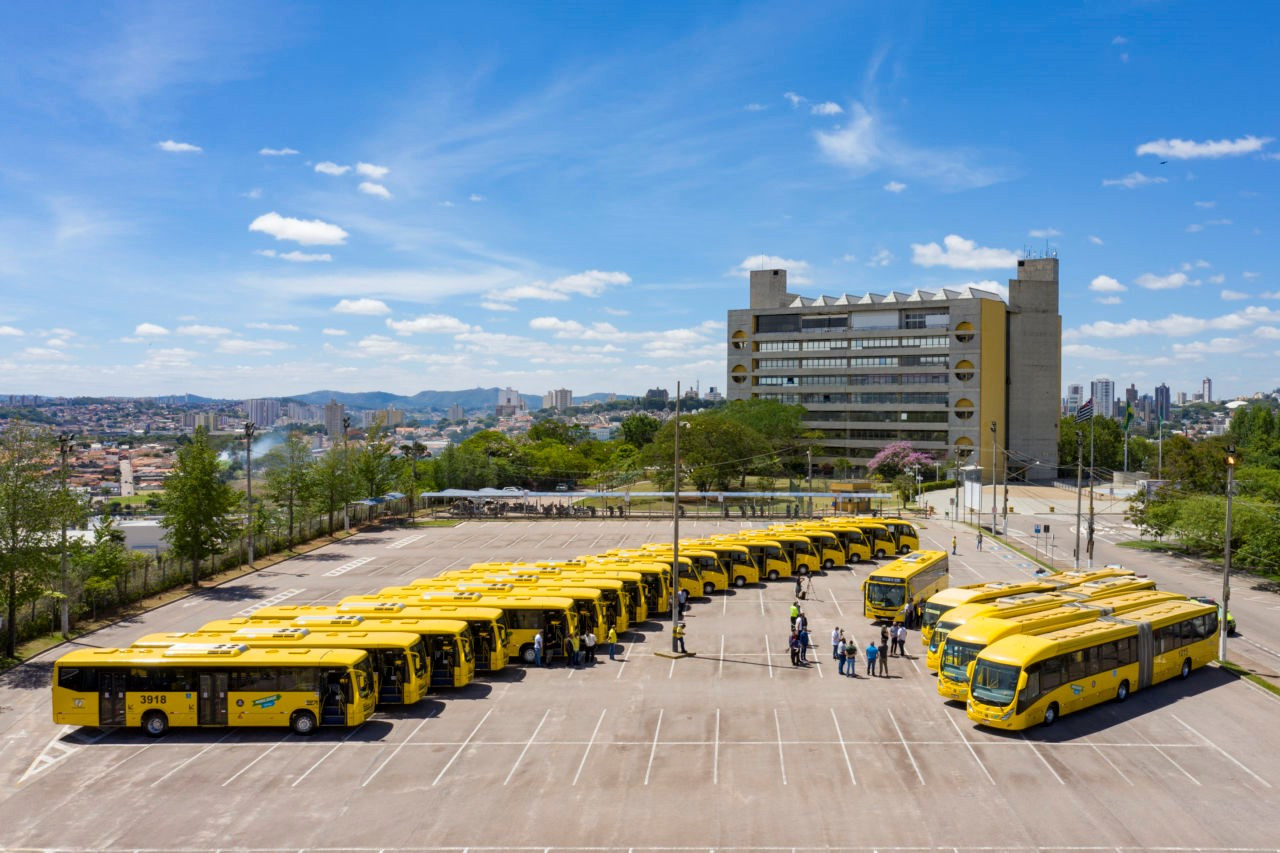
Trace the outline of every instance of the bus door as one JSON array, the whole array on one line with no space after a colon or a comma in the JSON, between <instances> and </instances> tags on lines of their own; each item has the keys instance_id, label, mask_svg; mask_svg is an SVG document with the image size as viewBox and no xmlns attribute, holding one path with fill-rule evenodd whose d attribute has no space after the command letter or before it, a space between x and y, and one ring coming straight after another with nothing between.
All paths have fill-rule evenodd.
<instances>
[{"instance_id":1,"label":"bus door","mask_svg":"<svg viewBox=\"0 0 1280 853\"><path fill-rule=\"evenodd\" d=\"M379 676L379 691L378 702L383 703L403 704L404 700L404 683L408 677L408 661L404 652L391 649L382 649L375 652L378 665L377 671Z\"/></svg>"},{"instance_id":2,"label":"bus door","mask_svg":"<svg viewBox=\"0 0 1280 853\"><path fill-rule=\"evenodd\" d=\"M198 676L199 697L198 702L198 725L227 725L228 720L227 711L227 703L229 677L227 671L201 671Z\"/></svg>"},{"instance_id":3,"label":"bus door","mask_svg":"<svg viewBox=\"0 0 1280 853\"><path fill-rule=\"evenodd\" d=\"M454 685L454 670L456 650L451 639L445 636L429 635L424 637L430 651L432 663L431 672L431 685L450 687Z\"/></svg>"},{"instance_id":4,"label":"bus door","mask_svg":"<svg viewBox=\"0 0 1280 853\"><path fill-rule=\"evenodd\" d=\"M352 697L350 701L355 701L355 694L349 678L345 672L340 670L333 670L324 674L323 697L321 708L321 725L346 725L347 719L347 707L348 697Z\"/></svg>"},{"instance_id":5,"label":"bus door","mask_svg":"<svg viewBox=\"0 0 1280 853\"><path fill-rule=\"evenodd\" d=\"M1138 635L1136 639L1138 647L1139 675L1138 689L1144 689L1152 685L1155 654L1153 631L1150 622L1139 622L1138 627Z\"/></svg>"},{"instance_id":6,"label":"bus door","mask_svg":"<svg viewBox=\"0 0 1280 853\"><path fill-rule=\"evenodd\" d=\"M103 669L98 671L99 709L99 726L124 726L126 722L126 697L128 674L127 670L119 669Z\"/></svg>"}]
</instances>

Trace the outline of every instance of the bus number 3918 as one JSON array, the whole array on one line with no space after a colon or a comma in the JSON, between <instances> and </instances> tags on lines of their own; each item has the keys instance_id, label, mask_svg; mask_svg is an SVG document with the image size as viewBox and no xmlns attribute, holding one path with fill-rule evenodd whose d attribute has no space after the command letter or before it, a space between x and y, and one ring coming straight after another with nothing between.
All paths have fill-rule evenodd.
<instances>
[{"instance_id":1,"label":"bus number 3918","mask_svg":"<svg viewBox=\"0 0 1280 853\"><path fill-rule=\"evenodd\" d=\"M147 705L166 704L167 698L165 694L157 695L141 694L139 698L141 705Z\"/></svg>"}]
</instances>

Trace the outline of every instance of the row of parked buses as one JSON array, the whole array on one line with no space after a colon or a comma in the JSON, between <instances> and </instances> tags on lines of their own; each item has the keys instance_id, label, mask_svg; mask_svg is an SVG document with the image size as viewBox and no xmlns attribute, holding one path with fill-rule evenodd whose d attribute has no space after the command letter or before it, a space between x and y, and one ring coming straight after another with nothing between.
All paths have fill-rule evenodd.
<instances>
[{"instance_id":1,"label":"row of parked buses","mask_svg":"<svg viewBox=\"0 0 1280 853\"><path fill-rule=\"evenodd\" d=\"M925 601L922 626L927 668L937 672L937 690L945 699L965 703L968 716L981 725L1016 730L1042 723L1050 726L1059 716L1109 700L1124 701L1131 692L1177 676L1183 678L1215 658L1220 620L1217 607L1155 588L1155 583L1118 566L1095 570L1068 572L1029 582L994 582L942 590Z\"/></svg>"},{"instance_id":2,"label":"row of parked buses","mask_svg":"<svg viewBox=\"0 0 1280 853\"><path fill-rule=\"evenodd\" d=\"M322 726L355 726L367 720L378 705L409 705L422 699L429 690L464 687L479 673L497 673L514 660L534 662L534 637L541 632L547 657L565 653L570 639L590 631L603 641L611 628L619 635L643 621L668 614L679 588L693 597L917 550L918 533L908 521L889 518L827 518L680 542L678 557L670 543L610 551L569 560L522 563L484 562L367 595L351 596L334 605L281 605L258 608L246 617L211 622L192 632L148 634L125 649L82 649L69 652L55 662L52 686L53 720L60 724L100 727L140 726L148 735L161 736L172 726L287 726L300 735Z\"/></svg>"}]
</instances>

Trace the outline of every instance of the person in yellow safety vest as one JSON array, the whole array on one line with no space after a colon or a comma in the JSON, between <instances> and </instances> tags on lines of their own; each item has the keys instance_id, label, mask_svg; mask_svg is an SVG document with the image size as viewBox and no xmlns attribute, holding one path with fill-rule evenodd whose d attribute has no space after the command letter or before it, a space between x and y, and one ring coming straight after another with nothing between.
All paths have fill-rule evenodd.
<instances>
[{"instance_id":1,"label":"person in yellow safety vest","mask_svg":"<svg viewBox=\"0 0 1280 853\"><path fill-rule=\"evenodd\" d=\"M607 636L607 642L609 646L609 656L610 660L616 660L615 653L616 655L617 634L614 626L610 626Z\"/></svg>"},{"instance_id":2,"label":"person in yellow safety vest","mask_svg":"<svg viewBox=\"0 0 1280 853\"><path fill-rule=\"evenodd\" d=\"M793 602L790 609L790 624L793 629L795 628L796 622L800 612L798 602Z\"/></svg>"},{"instance_id":3,"label":"person in yellow safety vest","mask_svg":"<svg viewBox=\"0 0 1280 853\"><path fill-rule=\"evenodd\" d=\"M684 640L685 630L685 624L682 622L677 622L673 627L673 638L677 646L680 653L687 654Z\"/></svg>"}]
</instances>

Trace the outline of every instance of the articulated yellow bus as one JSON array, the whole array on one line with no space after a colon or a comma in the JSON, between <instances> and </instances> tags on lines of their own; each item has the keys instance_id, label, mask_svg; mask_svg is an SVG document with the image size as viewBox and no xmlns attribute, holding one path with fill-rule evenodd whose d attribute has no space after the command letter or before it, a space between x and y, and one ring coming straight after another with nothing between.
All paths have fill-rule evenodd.
<instances>
[{"instance_id":1,"label":"articulated yellow bus","mask_svg":"<svg viewBox=\"0 0 1280 853\"><path fill-rule=\"evenodd\" d=\"M1046 592L1061 588L1058 584L1047 581L994 581L944 589L929 597L924 604L921 631L922 644L928 647L935 626L943 614L961 605L981 603L1024 593Z\"/></svg>"},{"instance_id":2,"label":"articulated yellow bus","mask_svg":"<svg viewBox=\"0 0 1280 853\"><path fill-rule=\"evenodd\" d=\"M920 599L926 599L949 584L949 561L946 551L915 551L873 571L863 582L864 616L877 621L900 621L903 617L902 611L905 604Z\"/></svg>"},{"instance_id":3,"label":"articulated yellow bus","mask_svg":"<svg viewBox=\"0 0 1280 853\"><path fill-rule=\"evenodd\" d=\"M1176 676L1186 679L1194 669L1214 660L1220 627L1217 606L1186 600L1165 602L1127 613L1124 617L1106 616L1094 622L1035 636L1009 636L984 649L972 664L967 715L976 722L990 727L1015 730L1041 723L1052 725L1058 717L1112 699L1123 702L1130 693Z\"/></svg>"},{"instance_id":4,"label":"articulated yellow bus","mask_svg":"<svg viewBox=\"0 0 1280 853\"><path fill-rule=\"evenodd\" d=\"M338 602L337 609L340 613L375 617L436 620L443 619L465 621L470 629L476 664L476 672L500 672L508 663L506 618L504 612L495 608L468 606L464 608L454 601L440 602L428 601L421 598L396 600L375 596L349 596ZM478 597L468 594L468 603Z\"/></svg>"},{"instance_id":5,"label":"articulated yellow bus","mask_svg":"<svg viewBox=\"0 0 1280 853\"><path fill-rule=\"evenodd\" d=\"M201 629L195 632L157 633L145 635L132 644L133 648L166 648L176 645L204 644L209 645L228 644L264 648L354 649L364 651L370 656L375 677L377 701L381 704L412 704L425 697L430 680L430 661L422 637L412 633L393 633L334 630L313 631L309 628L265 626L249 624L232 631Z\"/></svg>"},{"instance_id":6,"label":"articulated yellow bus","mask_svg":"<svg viewBox=\"0 0 1280 853\"><path fill-rule=\"evenodd\" d=\"M339 605L283 605L259 608L246 617L252 622L291 623L293 627L348 629L355 623L360 631L387 630L387 622L400 625L399 631L422 635L430 661L430 685L441 687L464 687L474 679L475 669L474 647L469 626L465 622L445 619L402 618L392 602L385 602L393 607L381 608L370 613L352 612ZM237 620L207 623L204 630L236 630L226 626L237 625ZM350 619L334 622L335 617L347 617L360 616L358 623Z\"/></svg>"},{"instance_id":7,"label":"articulated yellow bus","mask_svg":"<svg viewBox=\"0 0 1280 853\"><path fill-rule=\"evenodd\" d=\"M1155 589L1154 580L1130 574L1103 577L1079 583L1050 592L1026 593L1001 598L988 602L978 602L959 606L947 611L935 625L928 644L925 662L928 669L936 671L939 665L941 651L950 632L970 619L982 616L994 616L1000 618L1038 610L1045 610L1075 602L1100 600L1123 593Z\"/></svg>"},{"instance_id":8,"label":"articulated yellow bus","mask_svg":"<svg viewBox=\"0 0 1280 853\"><path fill-rule=\"evenodd\" d=\"M55 724L100 727L140 726L146 734L158 738L172 726L288 726L299 735L311 734L319 725L356 726L368 719L375 707L374 677L369 656L360 650L324 649L253 649L245 645L191 646L179 645L161 649L85 649L68 652L55 662L52 683L52 714Z\"/></svg>"},{"instance_id":9,"label":"articulated yellow bus","mask_svg":"<svg viewBox=\"0 0 1280 853\"><path fill-rule=\"evenodd\" d=\"M970 619L950 632L940 653L937 687L939 694L948 700L966 701L968 697L968 666L986 647L1007 636L1018 634L1035 635L1091 621L1105 615L1120 615L1166 601L1187 600L1182 595L1154 590L1144 590L1086 601L1073 602L1064 606L1002 618L980 617Z\"/></svg>"}]
</instances>

